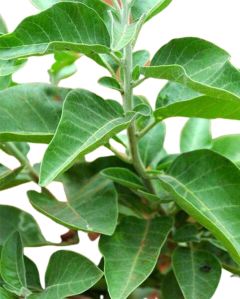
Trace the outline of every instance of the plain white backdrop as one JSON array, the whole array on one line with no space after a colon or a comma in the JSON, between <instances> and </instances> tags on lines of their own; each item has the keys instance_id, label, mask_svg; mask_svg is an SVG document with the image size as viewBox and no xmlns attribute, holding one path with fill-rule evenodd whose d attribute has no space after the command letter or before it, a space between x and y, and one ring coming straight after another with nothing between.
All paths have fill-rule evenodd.
<instances>
[{"instance_id":1,"label":"plain white backdrop","mask_svg":"<svg viewBox=\"0 0 240 299\"><path fill-rule=\"evenodd\" d=\"M213 42L228 51L232 57L232 62L240 68L240 38L239 34L240 22L240 0L173 0L172 4L163 12L145 25L140 36L136 49L148 49L152 55L164 44L174 37L197 36ZM60 236L66 229L50 220L33 209L27 200L26 191L30 189L38 189L37 185L27 184L0 193L0 204L13 205L29 212L36 218L46 238L51 241L60 242ZM108 74L105 70L86 58L81 58L78 62L78 73L69 79L62 81L61 85L74 88L81 87L93 91L106 98L120 99L118 94L102 87L97 84L98 78ZM0 0L0 13L6 22L10 32L27 16L37 13L37 9L33 7L29 0ZM34 82L48 82L48 75L47 71L53 61L53 57L51 55L43 57L30 58L26 66L14 75L14 79L19 83ZM224 272L218 290L212 299L240 299L240 279ZM176 118L167 121L167 138L165 144L166 149L172 153L177 152L179 148L179 134L186 119ZM58 247L44 247L42 248L26 249L25 253L36 262L40 270L42 282L49 257ZM95 262L100 261L100 255L98 251L96 242L90 242L84 234L80 234L80 244L68 248L74 250L86 256ZM212 129L214 137L230 133L240 133L240 121L213 120ZM157 94L164 83L158 80L149 80L136 90L136 93L144 95L154 104ZM46 145L32 145L29 157L32 163L41 161ZM60 200L66 200L61 184L54 183L48 186ZM15 159L7 156L0 152L0 162L12 168L18 165ZM88 156L89 161L100 155L109 155L108 151L101 149Z\"/></svg>"}]
</instances>

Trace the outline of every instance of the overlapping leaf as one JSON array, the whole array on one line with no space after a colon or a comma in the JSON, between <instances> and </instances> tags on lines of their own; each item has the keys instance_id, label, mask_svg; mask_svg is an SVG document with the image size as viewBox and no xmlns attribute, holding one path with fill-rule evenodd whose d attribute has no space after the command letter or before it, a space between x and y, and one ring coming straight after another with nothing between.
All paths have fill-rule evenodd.
<instances>
[{"instance_id":1,"label":"overlapping leaf","mask_svg":"<svg viewBox=\"0 0 240 299\"><path fill-rule=\"evenodd\" d=\"M79 230L90 231L110 235L113 233L117 224L118 211L117 204L117 193L112 183L104 178L99 176L94 176L87 183L79 185L78 192L68 198L68 202L60 202L43 194L38 193L34 191L30 191L28 195L33 206L42 213L51 218L55 221L68 227Z\"/></svg>"},{"instance_id":2,"label":"overlapping leaf","mask_svg":"<svg viewBox=\"0 0 240 299\"><path fill-rule=\"evenodd\" d=\"M80 3L65 2L59 3L37 15L29 17L22 22L13 33L1 36L0 37L0 59L6 59L6 60L35 55L42 55L53 52L57 50L69 50L78 51L84 53L88 53L92 51L102 53L108 52L108 48L110 45L110 39L109 34L105 25L98 13L84 4Z\"/></svg>"},{"instance_id":3,"label":"overlapping leaf","mask_svg":"<svg viewBox=\"0 0 240 299\"><path fill-rule=\"evenodd\" d=\"M240 236L239 232L240 216L239 188L240 184L240 173L238 168L229 160L209 150L200 150L180 155L173 163L166 175L160 176L160 180L164 183L169 192L174 196L178 205L213 233L222 243L236 261L240 264Z\"/></svg>"},{"instance_id":4,"label":"overlapping leaf","mask_svg":"<svg viewBox=\"0 0 240 299\"><path fill-rule=\"evenodd\" d=\"M60 118L62 106L62 102L69 90L60 88L53 87L49 85L39 84L23 84L1 91L0 92L0 141L24 141L45 143L50 141L54 133Z\"/></svg>"},{"instance_id":5,"label":"overlapping leaf","mask_svg":"<svg viewBox=\"0 0 240 299\"><path fill-rule=\"evenodd\" d=\"M45 185L52 181L55 177L69 168L76 159L81 158L86 154L107 142L114 135L128 127L131 122L138 114L138 112L131 112L125 115L124 114L122 108L117 102L111 101L105 101L97 95L85 90L76 90L69 93L64 104L62 116L57 131L45 154L41 168L40 184Z\"/></svg>"},{"instance_id":6,"label":"overlapping leaf","mask_svg":"<svg viewBox=\"0 0 240 299\"><path fill-rule=\"evenodd\" d=\"M208 252L200 251L194 251L190 249L186 248L178 248L173 255L173 268L180 287L184 295L184 299L207 299L211 298L215 291L218 285L221 275L221 266L217 258Z\"/></svg>"},{"instance_id":7,"label":"overlapping leaf","mask_svg":"<svg viewBox=\"0 0 240 299\"><path fill-rule=\"evenodd\" d=\"M12 74L22 67L25 64L26 60L27 59L19 59L17 60L0 60L0 77L8 76Z\"/></svg>"},{"instance_id":8,"label":"overlapping leaf","mask_svg":"<svg viewBox=\"0 0 240 299\"><path fill-rule=\"evenodd\" d=\"M105 263L105 276L107 281L109 293L112 299L125 299L152 273L161 249L171 228L172 222L170 218L157 218L150 220L143 220L132 217L126 217L119 226L112 237L101 237L100 242L100 249L104 257Z\"/></svg>"}]
</instances>

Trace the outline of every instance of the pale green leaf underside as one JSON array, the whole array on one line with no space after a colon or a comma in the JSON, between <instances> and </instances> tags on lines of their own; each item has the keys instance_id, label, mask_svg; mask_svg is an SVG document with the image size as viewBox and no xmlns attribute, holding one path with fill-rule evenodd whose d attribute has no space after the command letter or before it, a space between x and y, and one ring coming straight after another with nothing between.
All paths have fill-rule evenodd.
<instances>
[{"instance_id":1,"label":"pale green leaf underside","mask_svg":"<svg viewBox=\"0 0 240 299\"><path fill-rule=\"evenodd\" d=\"M85 90L76 90L69 93L64 103L62 116L58 127L54 137L51 142L44 156L41 168L40 183L42 185L46 185L52 181L55 177L69 168L76 159L81 157L107 142L110 138L128 127L132 120L136 117L137 113L134 112L124 115L121 107L117 102L104 100L95 94Z\"/></svg>"},{"instance_id":2,"label":"pale green leaf underside","mask_svg":"<svg viewBox=\"0 0 240 299\"><path fill-rule=\"evenodd\" d=\"M194 90L207 96L198 96L191 100L181 102L174 99L174 103L170 103L168 98L163 99L155 113L156 117L182 116L193 117L214 118L218 117L227 118L239 118L240 88L238 83L240 78L240 73L230 62L230 57L228 53L207 41L196 38L182 38L173 40L159 50L153 59L150 67L142 68L142 73L147 77L151 77L173 81L183 84Z\"/></svg>"},{"instance_id":3,"label":"pale green leaf underside","mask_svg":"<svg viewBox=\"0 0 240 299\"><path fill-rule=\"evenodd\" d=\"M71 296L80 294L89 289L99 281L103 274L93 263L86 258L76 253L68 251L58 251L51 256L47 270L45 278L46 285L46 289L42 293L29 295L29 299L63 299Z\"/></svg>"},{"instance_id":4,"label":"pale green leaf underside","mask_svg":"<svg viewBox=\"0 0 240 299\"><path fill-rule=\"evenodd\" d=\"M181 133L180 146L181 152L186 152L196 150L198 149L211 148L212 142L211 128L211 124L210 120L206 119L192 118L187 121Z\"/></svg>"},{"instance_id":5,"label":"pale green leaf underside","mask_svg":"<svg viewBox=\"0 0 240 299\"><path fill-rule=\"evenodd\" d=\"M172 221L168 218L157 218L147 221L132 217L126 217L121 223L112 237L101 237L100 242L100 250L104 257L105 263L105 275L107 282L110 295L112 299L125 299L148 277L153 270L162 247L172 226Z\"/></svg>"},{"instance_id":6,"label":"pale green leaf underside","mask_svg":"<svg viewBox=\"0 0 240 299\"><path fill-rule=\"evenodd\" d=\"M0 34L6 34L8 30L7 31L7 27L4 20L3 19L1 15L0 16Z\"/></svg>"},{"instance_id":7,"label":"pale green leaf underside","mask_svg":"<svg viewBox=\"0 0 240 299\"><path fill-rule=\"evenodd\" d=\"M10 75L17 71L19 69L25 64L26 60L24 59L21 59L17 60L0 60L0 77L2 77Z\"/></svg>"},{"instance_id":8,"label":"pale green leaf underside","mask_svg":"<svg viewBox=\"0 0 240 299\"><path fill-rule=\"evenodd\" d=\"M32 191L28 192L31 204L39 211L59 223L73 229L93 232L97 232L102 234L111 235L114 231L117 224L118 213L117 194L115 189L112 183L104 178L97 175L90 179L87 183L80 185L76 196L68 199L68 202L60 202L43 194Z\"/></svg>"},{"instance_id":9,"label":"pale green leaf underside","mask_svg":"<svg viewBox=\"0 0 240 299\"><path fill-rule=\"evenodd\" d=\"M43 236L38 225L33 217L29 214L21 210L11 206L0 205L0 246L4 244L7 239L13 232L18 231L21 235L22 240L25 247L41 246L50 244Z\"/></svg>"},{"instance_id":10,"label":"pale green leaf underside","mask_svg":"<svg viewBox=\"0 0 240 299\"><path fill-rule=\"evenodd\" d=\"M1 91L0 92L0 141L24 141L45 143L50 141L55 131L60 118L62 106L62 102L68 92L67 89L58 88L45 84L23 84Z\"/></svg>"},{"instance_id":11,"label":"pale green leaf underside","mask_svg":"<svg viewBox=\"0 0 240 299\"><path fill-rule=\"evenodd\" d=\"M208 150L200 150L180 155L174 162L168 171L166 175L160 176L160 180L164 183L169 192L174 196L178 205L213 233L222 243L237 262L240 263L240 234L239 230L240 220L240 204L239 200L240 194L240 174L239 170L232 162L216 153Z\"/></svg>"},{"instance_id":12,"label":"pale green leaf underside","mask_svg":"<svg viewBox=\"0 0 240 299\"><path fill-rule=\"evenodd\" d=\"M26 18L17 28L13 33L1 36L0 39L0 59L12 59L20 57L24 57L34 55L42 55L53 52L57 50L70 50L88 53L91 51L102 53L107 52L110 45L110 38L106 27L103 21L97 13L92 9L81 3L63 2L64 3L59 3L37 15Z\"/></svg>"},{"instance_id":13,"label":"pale green leaf underside","mask_svg":"<svg viewBox=\"0 0 240 299\"><path fill-rule=\"evenodd\" d=\"M190 249L186 248L178 248L173 255L173 268L180 287L184 295L184 299L207 299L211 298L215 291L218 285L221 275L221 266L218 260L212 255L208 252L200 251L194 251Z\"/></svg>"}]
</instances>

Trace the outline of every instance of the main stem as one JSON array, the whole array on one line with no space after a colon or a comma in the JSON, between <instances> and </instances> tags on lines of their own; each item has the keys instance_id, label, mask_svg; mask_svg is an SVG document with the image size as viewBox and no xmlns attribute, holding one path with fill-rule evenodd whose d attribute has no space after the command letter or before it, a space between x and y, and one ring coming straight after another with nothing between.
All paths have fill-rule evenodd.
<instances>
[{"instance_id":1,"label":"main stem","mask_svg":"<svg viewBox=\"0 0 240 299\"><path fill-rule=\"evenodd\" d=\"M132 46L130 42L124 49L123 71L124 75L124 81L123 104L125 113L133 110L133 97L132 74L132 64L133 66L132 57ZM134 120L128 128L128 135L130 151L133 164L135 168L138 173L142 178L146 187L147 187L149 191L154 192L154 189L151 182L148 177L146 173L145 168L141 159L138 148L138 139L136 135L136 124ZM123 24L129 24L130 12L128 1L125 0L123 4L123 11L122 20Z\"/></svg>"}]
</instances>

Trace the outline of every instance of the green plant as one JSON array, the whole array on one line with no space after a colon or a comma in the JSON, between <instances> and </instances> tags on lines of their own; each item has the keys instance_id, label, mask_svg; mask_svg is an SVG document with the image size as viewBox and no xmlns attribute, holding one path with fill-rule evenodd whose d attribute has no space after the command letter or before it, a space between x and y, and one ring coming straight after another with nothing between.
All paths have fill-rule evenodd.
<instances>
[{"instance_id":1,"label":"green plant","mask_svg":"<svg viewBox=\"0 0 240 299\"><path fill-rule=\"evenodd\" d=\"M134 47L142 25L170 4L171 0L124 0L120 1L82 0L31 0L43 11L24 20L13 33L8 34L4 21L0 19L0 149L20 161L20 167L12 170L0 165L0 191L31 181L41 186L41 192L29 191L28 196L33 207L53 220L70 229L58 245L46 240L33 217L25 212L10 206L0 205L0 246L1 256L0 279L0 297L4 299L21 298L38 299L97 298L101 295L114 299L154 297L164 299L210 299L216 290L223 267L236 275L240 275L240 156L238 147L240 135L233 135L212 139L210 118L240 119L240 72L231 64L227 53L209 42L196 38L184 38L172 40L158 51L151 60L146 50L134 52ZM88 232L91 238L100 237L99 246L103 259L98 267L84 257L76 253L60 250L51 257L46 274L46 285L42 288L36 266L23 253L24 247L72 245L78 242L78 231ZM75 61L84 54L109 71L110 76L99 79L100 84L119 91L122 96L122 105L113 100L105 100L92 92L80 89L74 90L58 87L59 81L76 73ZM51 84L18 84L12 80L12 74L25 64L27 57L54 53L55 62L49 71ZM181 153L170 155L164 149L165 128L164 119L181 116L189 118L182 132L181 141ZM154 111L145 98L134 94L134 88L149 78L168 79L169 83L160 91ZM49 143L40 168L30 164L27 156L29 149L28 143ZM46 186L54 180L61 182L64 187L68 202L59 202ZM85 161L84 156L100 146L104 146L113 152L114 156L99 158L91 163ZM112 140L121 145L124 151L120 151L113 146Z\"/></svg>"}]
</instances>

